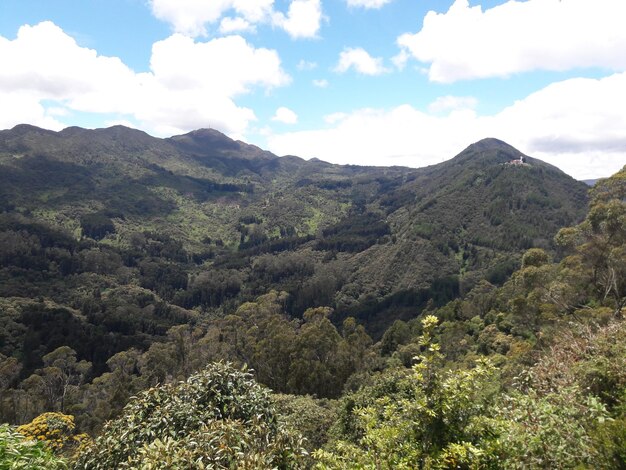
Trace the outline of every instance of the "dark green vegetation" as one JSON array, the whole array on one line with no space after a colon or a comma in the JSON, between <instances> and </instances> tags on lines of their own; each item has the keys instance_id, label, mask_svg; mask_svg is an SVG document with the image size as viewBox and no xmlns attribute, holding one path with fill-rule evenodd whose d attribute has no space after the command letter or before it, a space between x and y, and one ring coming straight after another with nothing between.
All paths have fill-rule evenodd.
<instances>
[{"instance_id":1,"label":"dark green vegetation","mask_svg":"<svg viewBox=\"0 0 626 470\"><path fill-rule=\"evenodd\" d=\"M595 468L622 468L626 446L623 431L626 389L626 334L620 316L626 301L626 221L624 172L595 185L589 207L586 187L551 166L529 157L526 165L510 165L520 152L495 139L480 141L446 163L422 169L346 167L273 155L207 129L163 140L121 127L91 131L71 127L57 134L25 125L0 133L0 422L27 423L47 410L74 415L78 432L89 432L96 440L58 463L85 468L187 468L298 468L564 468L580 465ZM5 442L20 445L8 427Z\"/></svg>"}]
</instances>

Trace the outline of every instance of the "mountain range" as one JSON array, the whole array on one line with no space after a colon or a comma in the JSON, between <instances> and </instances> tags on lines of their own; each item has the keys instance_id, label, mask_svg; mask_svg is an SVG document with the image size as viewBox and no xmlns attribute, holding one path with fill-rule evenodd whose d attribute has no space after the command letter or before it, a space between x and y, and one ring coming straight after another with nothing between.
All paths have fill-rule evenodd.
<instances>
[{"instance_id":1,"label":"mountain range","mask_svg":"<svg viewBox=\"0 0 626 470\"><path fill-rule=\"evenodd\" d=\"M430 303L440 305L470 289L483 277L495 284L502 283L517 266L522 252L531 247L553 249L553 237L558 229L582 220L587 204L587 185L497 139L482 139L444 163L423 168L344 166L290 156L280 157L207 128L162 140L123 126L92 130L71 127L57 133L24 124L0 133L0 228L6 240L14 240L15 246L4 245L0 275L5 282L2 297L39 297L80 311L89 294L123 287L145 289L170 305L188 312L226 314L244 301L273 289L289 292L289 313L298 317L307 307L333 306L338 319L352 314L376 337L394 320L412 318ZM28 259L16 267L17 253ZM39 257L41 262L30 265L31 257Z\"/></svg>"},{"instance_id":2,"label":"mountain range","mask_svg":"<svg viewBox=\"0 0 626 470\"><path fill-rule=\"evenodd\" d=\"M344 166L290 156L280 157L207 128L162 140L122 126L93 130L69 128L58 133L23 125L0 133L0 424L0 446L12 450L0 460L44 468L184 467L208 466L264 468L430 467L497 468L622 468L625 454L624 308L626 167L610 178L599 180L593 188L495 138L480 140L446 162L421 169Z\"/></svg>"}]
</instances>

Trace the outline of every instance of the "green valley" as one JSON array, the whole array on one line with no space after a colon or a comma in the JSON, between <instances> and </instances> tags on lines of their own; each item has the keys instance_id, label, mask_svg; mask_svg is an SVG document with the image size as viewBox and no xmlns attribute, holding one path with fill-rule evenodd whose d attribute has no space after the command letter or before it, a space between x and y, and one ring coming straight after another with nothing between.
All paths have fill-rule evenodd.
<instances>
[{"instance_id":1,"label":"green valley","mask_svg":"<svg viewBox=\"0 0 626 470\"><path fill-rule=\"evenodd\" d=\"M625 468L626 440L623 430L626 390L623 309L626 304L626 169L590 187L496 139L482 139L446 162L423 168L342 166L290 156L280 157L207 128L162 140L122 126L92 130L71 127L57 133L24 124L0 133L0 423L0 469L8 454L67 468Z\"/></svg>"}]
</instances>

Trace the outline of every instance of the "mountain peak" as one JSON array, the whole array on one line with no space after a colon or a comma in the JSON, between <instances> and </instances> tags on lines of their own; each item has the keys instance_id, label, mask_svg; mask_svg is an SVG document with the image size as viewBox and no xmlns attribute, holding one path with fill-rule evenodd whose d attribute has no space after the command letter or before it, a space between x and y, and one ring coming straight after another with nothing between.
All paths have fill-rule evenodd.
<instances>
[{"instance_id":1,"label":"mountain peak","mask_svg":"<svg viewBox=\"0 0 626 470\"><path fill-rule=\"evenodd\" d=\"M203 128L184 134L170 137L168 140L175 144L190 150L203 153L208 149L221 151L230 150L238 150L241 145L224 134L214 129L208 128Z\"/></svg>"},{"instance_id":2,"label":"mountain peak","mask_svg":"<svg viewBox=\"0 0 626 470\"><path fill-rule=\"evenodd\" d=\"M509 144L497 138L489 137L480 140L472 144L465 149L462 153L469 151L491 151L498 150L503 151L507 153L520 155L521 152Z\"/></svg>"},{"instance_id":3,"label":"mountain peak","mask_svg":"<svg viewBox=\"0 0 626 470\"><path fill-rule=\"evenodd\" d=\"M224 138L230 140L225 134L215 129L211 128L201 128L191 131L183 135L187 135L195 137L203 138L207 137Z\"/></svg>"},{"instance_id":4,"label":"mountain peak","mask_svg":"<svg viewBox=\"0 0 626 470\"><path fill-rule=\"evenodd\" d=\"M27 124L18 124L12 128L9 132L13 133L15 135L24 135L29 133L33 133L43 135L52 135L56 134L56 132L38 127L33 125Z\"/></svg>"},{"instance_id":5,"label":"mountain peak","mask_svg":"<svg viewBox=\"0 0 626 470\"><path fill-rule=\"evenodd\" d=\"M236 145L236 141L232 139L225 134L215 129L211 128L201 128L178 136L173 136L172 139L177 139L177 140L185 138L190 139L197 141L210 142L225 144L232 146Z\"/></svg>"},{"instance_id":6,"label":"mountain peak","mask_svg":"<svg viewBox=\"0 0 626 470\"><path fill-rule=\"evenodd\" d=\"M494 138L485 138L470 145L447 163L451 165L455 165L459 164L466 165L470 164L475 165L489 165L505 163L519 160L522 156L528 161L536 162L536 160L530 158L509 144L501 140Z\"/></svg>"},{"instance_id":7,"label":"mountain peak","mask_svg":"<svg viewBox=\"0 0 626 470\"><path fill-rule=\"evenodd\" d=\"M115 133L134 134L141 134L143 135L147 133L143 131L132 127L119 124L104 128L99 128L94 130L98 132L111 134Z\"/></svg>"},{"instance_id":8,"label":"mountain peak","mask_svg":"<svg viewBox=\"0 0 626 470\"><path fill-rule=\"evenodd\" d=\"M217 155L228 156L246 159L271 159L276 158L274 155L255 146L241 141L236 141L219 131L212 128L201 128L182 135L173 136L167 140L184 151L191 152L197 156L204 156Z\"/></svg>"}]
</instances>

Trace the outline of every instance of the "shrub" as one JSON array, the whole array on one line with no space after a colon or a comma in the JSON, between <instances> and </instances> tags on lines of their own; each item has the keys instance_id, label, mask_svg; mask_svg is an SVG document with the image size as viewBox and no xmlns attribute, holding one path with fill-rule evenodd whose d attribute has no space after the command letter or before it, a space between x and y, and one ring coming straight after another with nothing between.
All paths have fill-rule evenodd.
<instances>
[{"instance_id":1,"label":"shrub","mask_svg":"<svg viewBox=\"0 0 626 470\"><path fill-rule=\"evenodd\" d=\"M481 442L489 440L499 424L483 418L492 400L490 383L495 373L494 367L486 361L479 362L473 370L445 371L441 369L443 357L439 351L438 344L432 342L437 320L434 316L426 316L422 321L423 334L418 341L424 352L416 357L417 362L413 367L410 375L399 384L400 393L384 395L367 406L353 408L353 428L343 435L348 439L340 439L330 443L327 449L316 451L315 456L318 460L317 468L361 468L402 469L429 468L481 468L491 463L492 455L480 448Z\"/></svg>"},{"instance_id":2,"label":"shrub","mask_svg":"<svg viewBox=\"0 0 626 470\"><path fill-rule=\"evenodd\" d=\"M297 437L286 431L277 421L269 390L256 383L249 372L236 370L227 364L215 363L183 382L151 388L129 402L119 418L105 425L103 432L79 457L75 468L95 470L134 468L156 469L163 468L300 468L304 453Z\"/></svg>"},{"instance_id":3,"label":"shrub","mask_svg":"<svg viewBox=\"0 0 626 470\"><path fill-rule=\"evenodd\" d=\"M86 434L75 435L75 425L73 416L55 412L48 412L40 415L31 422L18 427L17 432L21 434L27 439L36 441L40 441L50 449L56 453L67 453L78 448L82 444L86 442L89 438Z\"/></svg>"},{"instance_id":4,"label":"shrub","mask_svg":"<svg viewBox=\"0 0 626 470\"><path fill-rule=\"evenodd\" d=\"M66 461L63 459L54 455L51 451L44 443L27 438L13 427L6 425L0 425L0 469L5 470L39 470L43 469L50 470L59 470L68 468Z\"/></svg>"}]
</instances>

